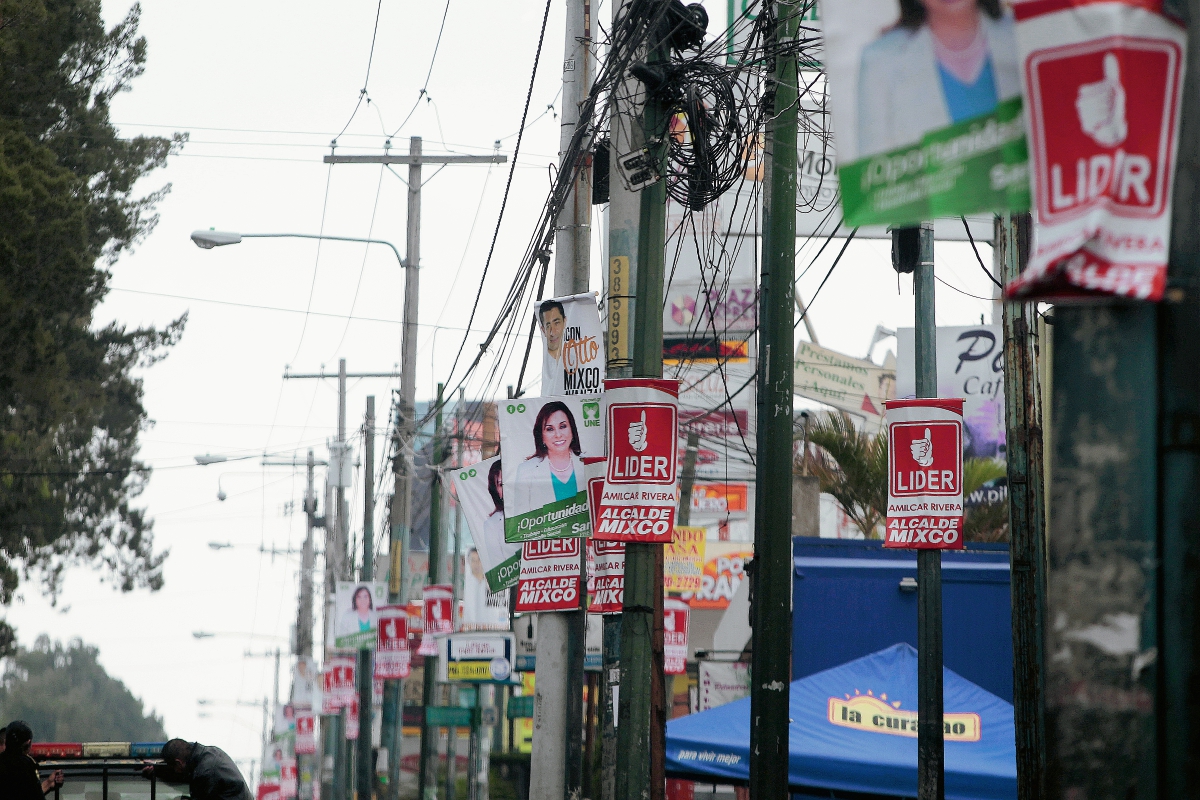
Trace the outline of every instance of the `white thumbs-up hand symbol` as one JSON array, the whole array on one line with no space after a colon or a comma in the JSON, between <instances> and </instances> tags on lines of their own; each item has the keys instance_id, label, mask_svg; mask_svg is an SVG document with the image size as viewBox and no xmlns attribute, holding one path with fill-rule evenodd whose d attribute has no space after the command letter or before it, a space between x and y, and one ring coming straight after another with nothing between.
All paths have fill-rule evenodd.
<instances>
[{"instance_id":1,"label":"white thumbs-up hand symbol","mask_svg":"<svg viewBox=\"0 0 1200 800\"><path fill-rule=\"evenodd\" d=\"M1079 87L1075 104L1082 130L1099 144L1106 147L1115 147L1126 139L1128 132L1126 117L1126 95L1120 79L1120 64L1114 53L1107 53L1103 60L1104 79L1099 82L1084 84Z\"/></svg>"},{"instance_id":2,"label":"white thumbs-up hand symbol","mask_svg":"<svg viewBox=\"0 0 1200 800\"><path fill-rule=\"evenodd\" d=\"M664 614L664 629L673 633L676 629L675 616L673 612Z\"/></svg>"},{"instance_id":3,"label":"white thumbs-up hand symbol","mask_svg":"<svg viewBox=\"0 0 1200 800\"><path fill-rule=\"evenodd\" d=\"M911 443L910 448L913 459L922 467L930 467L933 463L933 454L930 429L926 428L924 434L924 438L915 440Z\"/></svg>"},{"instance_id":4,"label":"white thumbs-up hand symbol","mask_svg":"<svg viewBox=\"0 0 1200 800\"><path fill-rule=\"evenodd\" d=\"M636 452L643 452L648 447L647 436L646 414L643 410L641 414L640 422L633 422L629 424L628 433L628 439L630 444Z\"/></svg>"}]
</instances>

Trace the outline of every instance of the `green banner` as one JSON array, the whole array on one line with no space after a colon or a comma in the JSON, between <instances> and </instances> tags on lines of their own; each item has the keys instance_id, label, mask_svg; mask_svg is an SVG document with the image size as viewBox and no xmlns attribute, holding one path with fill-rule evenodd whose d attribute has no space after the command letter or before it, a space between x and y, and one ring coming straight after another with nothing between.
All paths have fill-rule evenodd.
<instances>
[{"instance_id":1,"label":"green banner","mask_svg":"<svg viewBox=\"0 0 1200 800\"><path fill-rule=\"evenodd\" d=\"M511 543L542 539L571 538L586 537L590 531L590 524L586 491L580 491L573 497L551 503L531 512L514 517L505 517L505 541Z\"/></svg>"},{"instance_id":2,"label":"green banner","mask_svg":"<svg viewBox=\"0 0 1200 800\"><path fill-rule=\"evenodd\" d=\"M520 566L520 553L519 551L493 569L486 572L485 576L489 586L489 591L493 593L510 588L518 583Z\"/></svg>"},{"instance_id":3,"label":"green banner","mask_svg":"<svg viewBox=\"0 0 1200 800\"><path fill-rule=\"evenodd\" d=\"M956 217L980 212L1029 211L1031 200L1027 146L1020 97L1001 102L994 112L927 133L919 144L859 160L838 168L845 223L852 227L883 224L901 226L942 217Z\"/></svg>"},{"instance_id":4,"label":"green banner","mask_svg":"<svg viewBox=\"0 0 1200 800\"><path fill-rule=\"evenodd\" d=\"M372 650L376 648L377 642L377 630L373 628L372 630L345 635L335 637L335 647L339 649L365 649Z\"/></svg>"}]
</instances>

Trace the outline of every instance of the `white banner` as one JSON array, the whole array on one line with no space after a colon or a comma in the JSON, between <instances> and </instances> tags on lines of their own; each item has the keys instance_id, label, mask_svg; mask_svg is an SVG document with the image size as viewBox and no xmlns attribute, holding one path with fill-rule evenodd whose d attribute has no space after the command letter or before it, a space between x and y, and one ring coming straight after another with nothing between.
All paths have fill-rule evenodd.
<instances>
[{"instance_id":1,"label":"white banner","mask_svg":"<svg viewBox=\"0 0 1200 800\"><path fill-rule=\"evenodd\" d=\"M336 649L374 649L376 644L377 626L376 607L386 602L387 594L387 584L383 582L356 582L338 581L335 598L334 641Z\"/></svg>"},{"instance_id":2,"label":"white banner","mask_svg":"<svg viewBox=\"0 0 1200 800\"><path fill-rule=\"evenodd\" d=\"M749 664L740 662L724 662L700 661L698 667L698 711L704 711L749 696Z\"/></svg>"},{"instance_id":3,"label":"white banner","mask_svg":"<svg viewBox=\"0 0 1200 800\"><path fill-rule=\"evenodd\" d=\"M543 364L541 390L541 396L596 394L601 391L605 367L602 329L595 296L592 292L571 296L540 301L537 308L537 320L543 341Z\"/></svg>"},{"instance_id":4,"label":"white banner","mask_svg":"<svg viewBox=\"0 0 1200 800\"><path fill-rule=\"evenodd\" d=\"M564 397L538 397L507 401L500 409L501 456L505 495L505 541L512 543L541 539L587 536L589 532L584 457L603 457L604 441L600 395Z\"/></svg>"},{"instance_id":5,"label":"white banner","mask_svg":"<svg viewBox=\"0 0 1200 800\"><path fill-rule=\"evenodd\" d=\"M492 592L499 592L516 584L519 571L520 545L506 542L504 534L504 484L500 456L494 456L471 466L446 473L462 508L474 543L487 588Z\"/></svg>"}]
</instances>

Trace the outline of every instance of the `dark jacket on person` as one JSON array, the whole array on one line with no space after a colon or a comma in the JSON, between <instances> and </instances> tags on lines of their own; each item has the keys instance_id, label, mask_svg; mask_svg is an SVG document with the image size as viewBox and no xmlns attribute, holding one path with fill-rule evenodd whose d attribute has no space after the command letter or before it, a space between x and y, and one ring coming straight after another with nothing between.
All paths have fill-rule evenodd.
<instances>
[{"instance_id":1,"label":"dark jacket on person","mask_svg":"<svg viewBox=\"0 0 1200 800\"><path fill-rule=\"evenodd\" d=\"M33 759L16 748L12 748L0 753L0 786L3 790L0 795L5 800L43 800L44 796L36 763Z\"/></svg>"},{"instance_id":2,"label":"dark jacket on person","mask_svg":"<svg viewBox=\"0 0 1200 800\"><path fill-rule=\"evenodd\" d=\"M161 780L188 783L191 800L253 800L253 796L234 761L221 748L193 743L192 752L186 765L187 773L181 776L163 765L156 766L155 775Z\"/></svg>"}]
</instances>

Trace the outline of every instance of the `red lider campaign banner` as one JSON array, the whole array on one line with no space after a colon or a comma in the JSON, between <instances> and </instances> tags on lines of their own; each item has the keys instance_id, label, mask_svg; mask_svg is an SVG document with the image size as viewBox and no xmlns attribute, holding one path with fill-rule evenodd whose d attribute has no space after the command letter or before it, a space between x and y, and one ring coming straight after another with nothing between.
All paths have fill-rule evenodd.
<instances>
[{"instance_id":1,"label":"red lider campaign banner","mask_svg":"<svg viewBox=\"0 0 1200 800\"><path fill-rule=\"evenodd\" d=\"M296 754L312 754L316 752L315 726L315 717L311 709L297 709L295 720L296 725L294 750Z\"/></svg>"},{"instance_id":2,"label":"red lider campaign banner","mask_svg":"<svg viewBox=\"0 0 1200 800\"><path fill-rule=\"evenodd\" d=\"M279 783L260 783L257 788L257 800L282 800L282 796Z\"/></svg>"},{"instance_id":3,"label":"red lider campaign banner","mask_svg":"<svg viewBox=\"0 0 1200 800\"><path fill-rule=\"evenodd\" d=\"M1009 298L1060 299L1113 296L1158 301L1166 284L1173 179L1177 153L1186 32L1180 23L1165 16L1157 0L1024 0L1013 5L1025 103L1033 194L1034 236L1027 269L1006 290Z\"/></svg>"},{"instance_id":4,"label":"red lider campaign banner","mask_svg":"<svg viewBox=\"0 0 1200 800\"><path fill-rule=\"evenodd\" d=\"M592 595L588 609L589 613L602 614L621 613L623 606L625 547L625 542L611 542L599 540L589 540L589 547L592 551L593 563L593 582Z\"/></svg>"},{"instance_id":5,"label":"red lider campaign banner","mask_svg":"<svg viewBox=\"0 0 1200 800\"><path fill-rule=\"evenodd\" d=\"M360 724L359 717L359 701L356 693L347 705L347 713L345 719L345 739L349 741L358 740Z\"/></svg>"},{"instance_id":6,"label":"red lider campaign banner","mask_svg":"<svg viewBox=\"0 0 1200 800\"><path fill-rule=\"evenodd\" d=\"M580 609L580 594L583 577L581 573L581 538L564 538L528 541L523 543L516 608L516 612L540 612L571 611Z\"/></svg>"},{"instance_id":7,"label":"red lider campaign banner","mask_svg":"<svg viewBox=\"0 0 1200 800\"><path fill-rule=\"evenodd\" d=\"M280 767L280 790L283 800L287 800L297 797L298 783L298 766L295 757L285 757L282 761Z\"/></svg>"},{"instance_id":8,"label":"red lider campaign banner","mask_svg":"<svg viewBox=\"0 0 1200 800\"><path fill-rule=\"evenodd\" d=\"M925 398L887 401L885 421L888 440L888 498L884 546L890 548L913 549L963 549L963 403L961 399Z\"/></svg>"},{"instance_id":9,"label":"red lider campaign banner","mask_svg":"<svg viewBox=\"0 0 1200 800\"><path fill-rule=\"evenodd\" d=\"M408 646L408 618L406 607L401 605L389 605L378 608L378 633L373 676L376 679L400 679L407 678L411 671L411 652Z\"/></svg>"},{"instance_id":10,"label":"red lider campaign banner","mask_svg":"<svg viewBox=\"0 0 1200 800\"><path fill-rule=\"evenodd\" d=\"M688 646L688 634L690 611L688 604L675 598L665 598L664 603L664 674L684 674L686 670L686 662Z\"/></svg>"},{"instance_id":11,"label":"red lider campaign banner","mask_svg":"<svg viewBox=\"0 0 1200 800\"><path fill-rule=\"evenodd\" d=\"M421 642L417 652L423 656L437 656L437 648L435 635L453 632L453 588L447 584L424 586L423 593L423 625Z\"/></svg>"},{"instance_id":12,"label":"red lider campaign banner","mask_svg":"<svg viewBox=\"0 0 1200 800\"><path fill-rule=\"evenodd\" d=\"M336 713L343 707L349 704L355 693L355 672L356 662L354 657L344 656L337 656L327 659L323 675L322 713Z\"/></svg>"},{"instance_id":13,"label":"red lider campaign banner","mask_svg":"<svg viewBox=\"0 0 1200 800\"><path fill-rule=\"evenodd\" d=\"M593 538L600 540L651 543L663 543L673 541L677 493L678 381L661 379L618 379L605 381L605 406L607 467L596 519L593 523Z\"/></svg>"}]
</instances>

